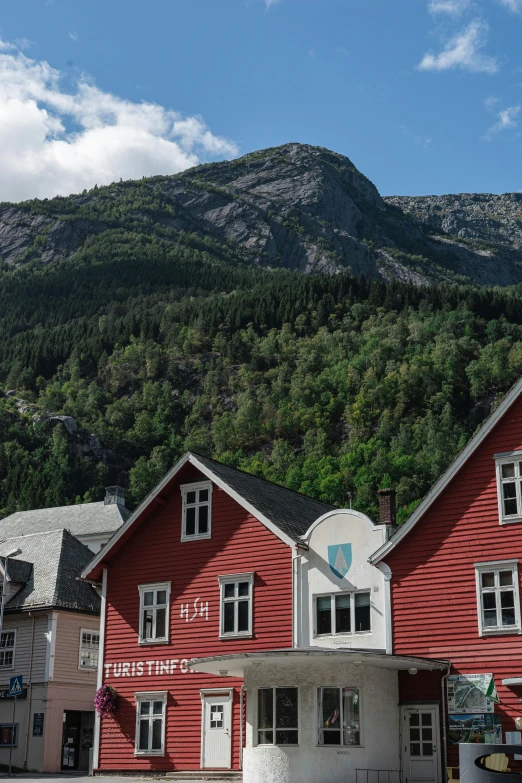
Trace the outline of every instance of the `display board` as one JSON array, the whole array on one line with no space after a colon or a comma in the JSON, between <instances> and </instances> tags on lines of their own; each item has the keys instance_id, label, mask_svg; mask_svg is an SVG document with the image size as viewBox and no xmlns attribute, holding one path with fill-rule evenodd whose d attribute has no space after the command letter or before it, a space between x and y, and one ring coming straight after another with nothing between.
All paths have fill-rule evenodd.
<instances>
[{"instance_id":1,"label":"display board","mask_svg":"<svg viewBox=\"0 0 522 783\"><path fill-rule=\"evenodd\" d=\"M447 677L447 701L449 714L462 714L493 713L495 703L499 702L492 674L460 674Z\"/></svg>"},{"instance_id":2,"label":"display board","mask_svg":"<svg viewBox=\"0 0 522 783\"><path fill-rule=\"evenodd\" d=\"M448 735L451 744L469 743L492 744L502 744L502 735L501 716L481 713L476 715L468 714L453 714L448 716Z\"/></svg>"}]
</instances>

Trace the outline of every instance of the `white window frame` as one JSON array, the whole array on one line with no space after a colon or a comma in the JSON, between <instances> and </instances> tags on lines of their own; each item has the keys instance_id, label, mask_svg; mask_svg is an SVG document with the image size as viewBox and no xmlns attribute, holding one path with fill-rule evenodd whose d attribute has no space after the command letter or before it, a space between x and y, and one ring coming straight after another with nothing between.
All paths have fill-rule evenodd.
<instances>
[{"instance_id":1,"label":"white window frame","mask_svg":"<svg viewBox=\"0 0 522 783\"><path fill-rule=\"evenodd\" d=\"M166 716L167 691L149 691L147 692L134 692L136 711L135 744L134 756L165 756ZM147 701L151 702L160 700L163 702L162 719L162 741L160 750L139 750L138 747L140 732L139 734L140 724L140 713L141 703ZM154 716L151 714L149 720L152 720Z\"/></svg>"},{"instance_id":2,"label":"white window frame","mask_svg":"<svg viewBox=\"0 0 522 783\"><path fill-rule=\"evenodd\" d=\"M219 639L240 638L252 638L253 634L253 612L254 590L254 572L219 576L218 580L220 587L220 632ZM249 630L238 632L224 632L224 603L235 602L235 625L237 628L237 602L246 600L244 596L231 599L224 599L224 586L231 583L238 583L241 582L249 582L249 595L248 599L249 605L249 612L248 616Z\"/></svg>"},{"instance_id":3,"label":"white window frame","mask_svg":"<svg viewBox=\"0 0 522 783\"><path fill-rule=\"evenodd\" d=\"M0 647L0 651L13 650L13 660L11 665L0 665L0 670L6 671L15 669L16 646L17 636L17 629L6 629L1 632L0 638L5 634L14 634L14 638L12 647Z\"/></svg>"},{"instance_id":4,"label":"white window frame","mask_svg":"<svg viewBox=\"0 0 522 783\"><path fill-rule=\"evenodd\" d=\"M362 709L363 699L361 686L351 685L322 685L316 686L315 709L315 719L316 747L321 748L332 748L336 749L343 748L359 748L364 747L363 734L363 714ZM359 714L359 745L352 745L344 744L343 729L344 716L342 712L343 708L342 692L340 696L340 744L319 744L319 732L321 729L318 724L319 708L319 690L326 688L336 689L341 692L344 689L353 690L358 692L359 702L358 706Z\"/></svg>"},{"instance_id":5,"label":"white window frame","mask_svg":"<svg viewBox=\"0 0 522 783\"><path fill-rule=\"evenodd\" d=\"M211 538L212 508L212 481L201 481L180 485L182 497L182 526L181 541L191 541ZM197 533L190 535L186 535L186 512L188 507L194 507L198 508L201 505L208 505L208 529L206 533L201 534ZM208 490L208 501L203 503L187 504L187 495L189 492L203 490Z\"/></svg>"},{"instance_id":6,"label":"white window frame","mask_svg":"<svg viewBox=\"0 0 522 783\"><path fill-rule=\"evenodd\" d=\"M81 628L80 631L79 649L78 668L80 670L95 671L98 667L98 663L94 665L82 665L83 636L84 633L92 634L96 634L98 637L98 648L88 647L84 649L97 649L98 655L98 661L99 661L100 646L100 642L101 634L99 629L95 629Z\"/></svg>"},{"instance_id":7,"label":"white window frame","mask_svg":"<svg viewBox=\"0 0 522 783\"><path fill-rule=\"evenodd\" d=\"M522 461L522 451L514 451L494 455L496 470L497 493L499 520L500 525L522 522L522 475L518 463ZM504 483L515 483L516 489L517 514L509 515L504 515L503 493L502 488ZM502 466L510 463L515 463L515 482L508 482L502 478Z\"/></svg>"},{"instance_id":8,"label":"white window frame","mask_svg":"<svg viewBox=\"0 0 522 783\"><path fill-rule=\"evenodd\" d=\"M313 596L313 621L314 637L323 638L334 636L360 636L372 634L372 611L371 588L348 591L340 591L332 593L317 594ZM370 597L370 629L361 631L336 631L336 622L335 599L338 596L344 596L348 595L351 597L350 608L350 616L352 629L355 621L355 595L368 593ZM319 633L317 621L317 600L320 598L328 598L329 596L331 600L330 608L331 614L331 621L332 629L330 633Z\"/></svg>"},{"instance_id":9,"label":"white window frame","mask_svg":"<svg viewBox=\"0 0 522 783\"><path fill-rule=\"evenodd\" d=\"M522 634L520 607L518 567L518 559L510 559L512 560L483 562L474 564L476 581L476 593L479 636L504 635ZM512 570L513 574L513 585L506 588L513 590L514 597L515 619L515 625L503 627L484 627L483 622L482 587L481 582L481 577L482 573L490 571L501 571L503 570ZM497 616L499 616L500 608L498 597L502 591L501 588L495 587Z\"/></svg>"},{"instance_id":10,"label":"white window frame","mask_svg":"<svg viewBox=\"0 0 522 783\"><path fill-rule=\"evenodd\" d=\"M169 644L170 622L170 604L171 582L167 582L146 584L138 585L139 597L139 645ZM165 590L167 594L166 597L166 637L146 639L143 638L143 615L145 607L144 604L144 593L149 591ZM155 608L155 604L154 606L147 608Z\"/></svg>"},{"instance_id":11,"label":"white window frame","mask_svg":"<svg viewBox=\"0 0 522 783\"><path fill-rule=\"evenodd\" d=\"M256 718L255 725L255 746L260 747L299 747L301 714L301 694L299 686L291 685L278 685L276 686L260 686L256 688L255 711ZM278 730L298 731L298 743L278 744L276 742L276 710L276 688L294 688L297 692L297 711L298 725L295 727L287 727ZM259 729L259 690L271 690L273 701L273 716L274 724L272 729ZM261 743L258 741L259 731L273 731L273 743Z\"/></svg>"}]
</instances>

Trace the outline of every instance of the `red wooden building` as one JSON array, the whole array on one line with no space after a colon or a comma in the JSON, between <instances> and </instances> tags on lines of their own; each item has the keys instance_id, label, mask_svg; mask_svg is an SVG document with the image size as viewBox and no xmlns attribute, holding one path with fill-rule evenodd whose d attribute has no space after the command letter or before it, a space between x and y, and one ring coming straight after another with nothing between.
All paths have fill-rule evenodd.
<instances>
[{"instance_id":1,"label":"red wooden building","mask_svg":"<svg viewBox=\"0 0 522 783\"><path fill-rule=\"evenodd\" d=\"M520 738L520 734L506 738L506 732L518 731L515 720L522 717L522 628L520 600L522 541L522 380L518 382L406 522L371 558L371 563L385 565L391 570L393 650L396 655L414 651L417 655L452 661L451 672L399 673L400 697L402 708L402 746L405 783L438 779L437 762L440 758L443 780L445 766L458 766L458 741L506 741ZM440 730L423 730L424 718L428 726L430 715L440 721Z\"/></svg>"},{"instance_id":2,"label":"red wooden building","mask_svg":"<svg viewBox=\"0 0 522 783\"><path fill-rule=\"evenodd\" d=\"M242 680L196 673L188 668L189 659L223 654L293 647L293 560L296 542L317 518L332 510L330 506L197 455L187 454L167 475L86 569L83 577L102 584L102 669L97 683L114 685L120 697L117 718L104 717L95 733L94 767L105 770L152 771L198 770L202 767L239 769L243 737Z\"/></svg>"}]
</instances>

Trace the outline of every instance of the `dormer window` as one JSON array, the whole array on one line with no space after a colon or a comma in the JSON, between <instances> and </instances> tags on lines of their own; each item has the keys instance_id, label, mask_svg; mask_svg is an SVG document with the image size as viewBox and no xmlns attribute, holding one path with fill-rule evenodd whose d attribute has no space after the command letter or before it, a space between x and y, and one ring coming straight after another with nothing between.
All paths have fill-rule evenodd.
<instances>
[{"instance_id":1,"label":"dormer window","mask_svg":"<svg viewBox=\"0 0 522 783\"><path fill-rule=\"evenodd\" d=\"M499 454L495 455L496 465L499 520L501 524L522 521L522 451L503 454Z\"/></svg>"},{"instance_id":2,"label":"dormer window","mask_svg":"<svg viewBox=\"0 0 522 783\"><path fill-rule=\"evenodd\" d=\"M211 507L212 485L210 481L181 485L182 499L182 540L189 540L207 538L211 538Z\"/></svg>"}]
</instances>

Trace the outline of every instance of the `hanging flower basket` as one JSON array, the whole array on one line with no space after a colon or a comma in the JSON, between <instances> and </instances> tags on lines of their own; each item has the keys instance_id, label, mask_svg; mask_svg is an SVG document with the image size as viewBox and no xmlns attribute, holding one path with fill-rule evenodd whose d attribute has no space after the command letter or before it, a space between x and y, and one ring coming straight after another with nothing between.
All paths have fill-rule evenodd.
<instances>
[{"instance_id":1,"label":"hanging flower basket","mask_svg":"<svg viewBox=\"0 0 522 783\"><path fill-rule=\"evenodd\" d=\"M114 715L118 706L119 696L115 689L108 685L103 685L97 690L94 701L95 708L98 715L103 716Z\"/></svg>"}]
</instances>

